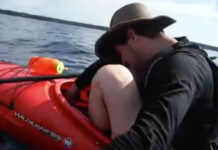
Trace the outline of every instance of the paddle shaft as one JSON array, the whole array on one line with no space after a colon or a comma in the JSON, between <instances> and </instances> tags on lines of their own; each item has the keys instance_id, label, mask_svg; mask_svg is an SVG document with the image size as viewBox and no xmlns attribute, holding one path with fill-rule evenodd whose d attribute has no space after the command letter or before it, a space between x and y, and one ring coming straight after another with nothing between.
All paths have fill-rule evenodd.
<instances>
[{"instance_id":1,"label":"paddle shaft","mask_svg":"<svg viewBox=\"0 0 218 150\"><path fill-rule=\"evenodd\" d=\"M65 75L61 75L45 76L40 76L24 77L20 77L10 78L6 78L0 79L0 84L9 83L23 82L34 81L34 82L39 81L43 81L50 80L54 79L67 78L77 77L79 75L71 74L67 74Z\"/></svg>"}]
</instances>

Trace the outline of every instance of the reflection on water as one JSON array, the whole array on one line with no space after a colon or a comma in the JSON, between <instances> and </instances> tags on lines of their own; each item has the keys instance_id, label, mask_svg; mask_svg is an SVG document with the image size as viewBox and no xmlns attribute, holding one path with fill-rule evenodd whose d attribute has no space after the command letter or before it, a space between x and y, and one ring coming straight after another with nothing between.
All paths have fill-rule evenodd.
<instances>
[{"instance_id":1,"label":"reflection on water","mask_svg":"<svg viewBox=\"0 0 218 150\"><path fill-rule=\"evenodd\" d=\"M77 73L82 71L85 67L97 59L94 54L94 44L97 38L104 32L100 30L70 25L56 23L52 22L42 21L26 18L11 16L0 14L0 60L9 60L17 64L26 65L30 56L35 55L45 56L57 58L64 61L65 65L70 69L68 72L73 72Z\"/></svg>"},{"instance_id":2,"label":"reflection on water","mask_svg":"<svg viewBox=\"0 0 218 150\"><path fill-rule=\"evenodd\" d=\"M65 66L69 68L68 73L77 73L82 72L82 70L97 59L94 54L94 44L97 39L103 32L103 31L95 29L91 29L83 27L61 24L52 22L42 21L26 18L11 16L0 14L0 60L4 60L8 61L25 66L32 55L35 55L51 57L59 59L64 62ZM24 150L25 147L12 138L8 136L3 133L0 133L0 150Z\"/></svg>"}]
</instances>

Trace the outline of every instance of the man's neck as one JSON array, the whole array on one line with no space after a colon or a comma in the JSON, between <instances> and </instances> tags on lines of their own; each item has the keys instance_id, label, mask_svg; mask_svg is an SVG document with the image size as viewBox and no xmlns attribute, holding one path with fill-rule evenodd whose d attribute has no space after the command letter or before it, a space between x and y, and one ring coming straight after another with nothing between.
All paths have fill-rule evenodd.
<instances>
[{"instance_id":1,"label":"man's neck","mask_svg":"<svg viewBox=\"0 0 218 150\"><path fill-rule=\"evenodd\" d=\"M153 43L154 49L154 51L157 53L159 53L166 50L169 50L172 46L173 45L178 42L176 39L169 37L163 33L159 33L161 34L156 38L154 40L154 45Z\"/></svg>"},{"instance_id":2,"label":"man's neck","mask_svg":"<svg viewBox=\"0 0 218 150\"><path fill-rule=\"evenodd\" d=\"M161 34L159 35L155 38L150 41L150 44L149 49L150 53L148 56L147 51L144 55L145 60L146 58L145 62L146 62L150 61L153 57L166 50L167 50L171 49L172 45L173 45L178 42L177 41L177 40L173 38L169 37L163 33L159 33Z\"/></svg>"},{"instance_id":3,"label":"man's neck","mask_svg":"<svg viewBox=\"0 0 218 150\"><path fill-rule=\"evenodd\" d=\"M142 54L141 56L143 57L139 57L140 63L138 63L138 65L134 67L134 71L133 71L136 75L137 76L143 72L144 72L145 68L145 65L150 62L153 58L162 52L166 50L167 50L171 49L172 45L173 45L178 42L177 41L176 39L168 37L168 36L163 33L159 33L161 34L156 37L157 38L152 39L149 41L149 45L147 45L148 43L145 44L145 46L147 50L145 51L143 47L141 51L145 53L140 53ZM148 52L149 50L149 54Z\"/></svg>"}]
</instances>

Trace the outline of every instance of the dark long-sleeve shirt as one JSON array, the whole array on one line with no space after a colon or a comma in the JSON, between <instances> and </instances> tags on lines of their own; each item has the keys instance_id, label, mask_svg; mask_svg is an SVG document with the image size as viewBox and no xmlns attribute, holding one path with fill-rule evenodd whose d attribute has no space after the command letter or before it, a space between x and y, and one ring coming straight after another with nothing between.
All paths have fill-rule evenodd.
<instances>
[{"instance_id":1,"label":"dark long-sleeve shirt","mask_svg":"<svg viewBox=\"0 0 218 150\"><path fill-rule=\"evenodd\" d=\"M146 72L147 72L142 90L140 89L143 101L143 107L140 112L134 125L128 132L118 137L102 150L207 150L210 145L208 145L209 129L207 123L204 123L204 116L200 112L205 109L212 108L213 104L212 100L213 98L213 80L211 70L205 57L205 53L194 48L185 46L181 47L174 45L173 53L166 57L158 57L151 62Z\"/></svg>"},{"instance_id":2,"label":"dark long-sleeve shirt","mask_svg":"<svg viewBox=\"0 0 218 150\"><path fill-rule=\"evenodd\" d=\"M103 66L107 64L114 64L114 62L108 60L104 61L100 60L98 60L92 64L87 68L85 70L82 74L80 74L75 82L75 83L79 89L82 89L91 84L92 79L98 70L99 69Z\"/></svg>"},{"instance_id":3,"label":"dark long-sleeve shirt","mask_svg":"<svg viewBox=\"0 0 218 150\"><path fill-rule=\"evenodd\" d=\"M213 95L213 82L212 73L203 53L193 48L183 48L178 50L174 49L176 52L166 58L159 57L152 62L148 71L143 90L143 106L134 125L130 131L118 137L102 150L171 150L206 150L210 146L206 143L208 136L203 119L200 115L199 111L212 107L213 103L212 101Z\"/></svg>"}]
</instances>

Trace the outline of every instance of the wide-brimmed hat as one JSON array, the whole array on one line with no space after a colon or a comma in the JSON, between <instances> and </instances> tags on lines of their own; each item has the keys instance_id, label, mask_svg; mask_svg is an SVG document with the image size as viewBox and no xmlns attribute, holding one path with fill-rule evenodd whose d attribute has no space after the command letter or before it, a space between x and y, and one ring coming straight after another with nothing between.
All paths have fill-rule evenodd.
<instances>
[{"instance_id":1,"label":"wide-brimmed hat","mask_svg":"<svg viewBox=\"0 0 218 150\"><path fill-rule=\"evenodd\" d=\"M106 58L113 57L115 52L111 46L111 42L116 32L123 27L133 24L137 24L142 23L147 27L155 28L156 30L161 31L166 27L176 22L174 19L167 16L162 16L152 17L146 6L140 3L133 3L125 6L116 11L113 15L110 23L110 27L97 41L95 45L95 51L96 55L100 58Z\"/></svg>"}]
</instances>

